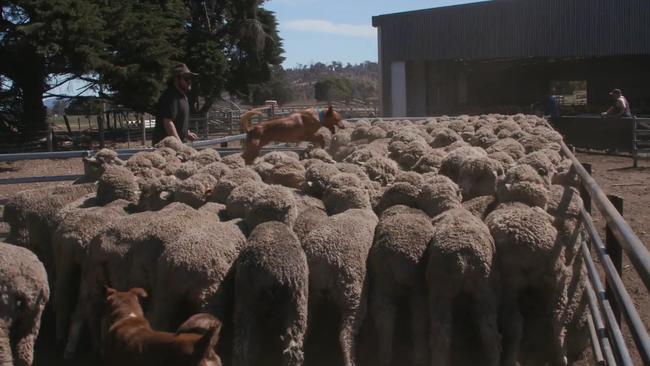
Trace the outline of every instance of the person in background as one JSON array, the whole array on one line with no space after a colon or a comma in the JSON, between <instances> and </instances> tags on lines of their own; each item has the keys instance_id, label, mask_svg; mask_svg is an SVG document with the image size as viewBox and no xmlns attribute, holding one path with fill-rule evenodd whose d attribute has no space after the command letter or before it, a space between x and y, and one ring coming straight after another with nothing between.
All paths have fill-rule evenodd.
<instances>
[{"instance_id":1,"label":"person in background","mask_svg":"<svg viewBox=\"0 0 650 366\"><path fill-rule=\"evenodd\" d=\"M560 106L558 102L552 92L545 97L544 104L544 115L549 116L550 122L554 122L558 120L561 114Z\"/></svg>"},{"instance_id":2,"label":"person in background","mask_svg":"<svg viewBox=\"0 0 650 366\"><path fill-rule=\"evenodd\" d=\"M167 89L163 92L158 101L152 144L156 144L168 136L173 136L184 142L187 140L194 141L198 136L189 130L189 118L190 112L189 103L186 95L191 89L192 81L192 77L199 74L191 72L185 64L182 63L175 66L172 71L172 75L168 83Z\"/></svg>"},{"instance_id":3,"label":"person in background","mask_svg":"<svg viewBox=\"0 0 650 366\"><path fill-rule=\"evenodd\" d=\"M602 117L620 118L627 117L633 117L630 107L629 103L622 93L620 89L614 89L608 94L614 99L614 104L605 112L601 113Z\"/></svg>"}]
</instances>

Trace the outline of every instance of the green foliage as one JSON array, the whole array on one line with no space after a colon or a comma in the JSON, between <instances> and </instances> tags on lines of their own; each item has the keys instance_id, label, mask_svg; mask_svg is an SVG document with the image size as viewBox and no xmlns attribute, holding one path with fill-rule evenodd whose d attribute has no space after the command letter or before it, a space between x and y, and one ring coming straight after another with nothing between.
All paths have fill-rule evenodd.
<instances>
[{"instance_id":1,"label":"green foliage","mask_svg":"<svg viewBox=\"0 0 650 366\"><path fill-rule=\"evenodd\" d=\"M316 100L321 101L343 100L348 101L352 99L353 95L353 85L350 79L342 77L328 77L318 81L314 86L315 96Z\"/></svg>"},{"instance_id":2,"label":"green foliage","mask_svg":"<svg viewBox=\"0 0 650 366\"><path fill-rule=\"evenodd\" d=\"M254 105L261 105L267 100L276 100L281 105L293 100L293 94L291 85L286 77L286 73L280 66L273 68L271 78L268 82L251 86L251 98L250 102Z\"/></svg>"},{"instance_id":3,"label":"green foliage","mask_svg":"<svg viewBox=\"0 0 650 366\"><path fill-rule=\"evenodd\" d=\"M252 84L260 84L270 79L272 66L282 63L282 48L274 14L262 8L262 0L165 0L0 0L0 7L2 11L0 34L0 131L37 130L44 127L46 115L43 99L59 80L76 77L88 82L88 87L100 92L102 97L137 111L152 111L169 78L171 67L178 62L185 62L192 69L200 73L190 97L194 110L207 111L223 91L248 96Z\"/></svg>"}]
</instances>

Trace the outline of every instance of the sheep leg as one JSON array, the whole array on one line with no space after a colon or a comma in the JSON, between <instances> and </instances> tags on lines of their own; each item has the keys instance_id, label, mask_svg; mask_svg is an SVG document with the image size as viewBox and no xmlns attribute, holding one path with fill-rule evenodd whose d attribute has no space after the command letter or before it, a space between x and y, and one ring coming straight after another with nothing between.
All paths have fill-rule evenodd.
<instances>
[{"instance_id":1,"label":"sheep leg","mask_svg":"<svg viewBox=\"0 0 650 366\"><path fill-rule=\"evenodd\" d=\"M426 291L423 287L422 289L416 289L411 297L411 320L413 339L413 360L415 366L425 366L428 360L427 341L428 327L426 297Z\"/></svg>"},{"instance_id":2,"label":"sheep leg","mask_svg":"<svg viewBox=\"0 0 650 366\"><path fill-rule=\"evenodd\" d=\"M396 313L396 309L395 305L390 297L376 292L371 299L370 306L377 333L378 341L378 349L380 365L390 365L392 360L392 347L394 331L394 326Z\"/></svg>"},{"instance_id":3,"label":"sheep leg","mask_svg":"<svg viewBox=\"0 0 650 366\"><path fill-rule=\"evenodd\" d=\"M359 332L363 320L366 312L366 301L360 300L360 295L356 297L358 300L353 302L352 306L347 307L347 310L343 312L339 336L339 343L340 341L345 366L355 366L356 362L356 336Z\"/></svg>"},{"instance_id":4,"label":"sheep leg","mask_svg":"<svg viewBox=\"0 0 650 366\"><path fill-rule=\"evenodd\" d=\"M247 314L236 317L235 322L235 333L233 343L234 344L233 351L233 366L252 366L254 361L256 360L256 355L253 354L254 349L251 345L254 334L253 330L254 326L254 318L253 314Z\"/></svg>"},{"instance_id":5,"label":"sheep leg","mask_svg":"<svg viewBox=\"0 0 650 366\"><path fill-rule=\"evenodd\" d=\"M0 320L0 366L12 366L14 365L13 361L12 352L10 341L9 325L5 324L3 320Z\"/></svg>"},{"instance_id":6,"label":"sheep leg","mask_svg":"<svg viewBox=\"0 0 650 366\"><path fill-rule=\"evenodd\" d=\"M523 317L519 310L517 294L512 290L507 290L507 292L504 296L504 302L500 312L500 319L502 319L503 348L502 361L502 366L515 366L517 363L523 330Z\"/></svg>"},{"instance_id":7,"label":"sheep leg","mask_svg":"<svg viewBox=\"0 0 650 366\"><path fill-rule=\"evenodd\" d=\"M14 363L15 366L31 366L33 362L34 349L35 341L39 331L40 325L40 319L42 311L42 307L38 307L32 311L29 311L22 316L21 323L14 331L13 337L14 341L14 354L15 358Z\"/></svg>"},{"instance_id":8,"label":"sheep leg","mask_svg":"<svg viewBox=\"0 0 650 366\"><path fill-rule=\"evenodd\" d=\"M501 350L501 337L498 330L497 317L497 300L492 288L486 283L479 291L478 296L474 304L474 312L478 325L481 338L485 353L485 365L498 366Z\"/></svg>"},{"instance_id":9,"label":"sheep leg","mask_svg":"<svg viewBox=\"0 0 650 366\"><path fill-rule=\"evenodd\" d=\"M452 332L452 311L451 307L452 301L452 294L450 289L431 291L430 300L430 349L431 353L430 366L441 366L450 365L450 351Z\"/></svg>"},{"instance_id":10,"label":"sheep leg","mask_svg":"<svg viewBox=\"0 0 650 366\"><path fill-rule=\"evenodd\" d=\"M289 306L286 320L285 329L281 337L283 344L283 364L291 366L299 366L303 364L304 358L303 348L307 324L307 313L306 308L307 300L306 289L304 294L296 294L296 296L292 296Z\"/></svg>"},{"instance_id":11,"label":"sheep leg","mask_svg":"<svg viewBox=\"0 0 650 366\"><path fill-rule=\"evenodd\" d=\"M65 347L64 354L64 359L72 359L75 355L82 329L83 325L83 317L79 308L79 305L77 305L73 314L71 322L69 329L68 339Z\"/></svg>"},{"instance_id":12,"label":"sheep leg","mask_svg":"<svg viewBox=\"0 0 650 366\"><path fill-rule=\"evenodd\" d=\"M56 321L56 342L60 345L64 343L68 330L68 326L70 323L70 317L73 307L70 294L70 285L72 284L73 276L73 271L72 264L67 260L63 261L57 261L56 268L57 273L55 281L54 302Z\"/></svg>"}]
</instances>

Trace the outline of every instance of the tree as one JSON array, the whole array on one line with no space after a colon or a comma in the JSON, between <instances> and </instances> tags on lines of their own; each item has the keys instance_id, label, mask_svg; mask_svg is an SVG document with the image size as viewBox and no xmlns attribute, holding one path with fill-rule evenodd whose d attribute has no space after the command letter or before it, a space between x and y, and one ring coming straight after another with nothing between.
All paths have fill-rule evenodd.
<instances>
[{"instance_id":1,"label":"tree","mask_svg":"<svg viewBox=\"0 0 650 366\"><path fill-rule=\"evenodd\" d=\"M281 105L293 100L293 92L290 83L286 77L286 73L281 66L275 66L273 69L271 79L267 82L261 84L251 85L251 98L250 102L255 105L261 105L267 100L275 100Z\"/></svg>"},{"instance_id":2,"label":"tree","mask_svg":"<svg viewBox=\"0 0 650 366\"><path fill-rule=\"evenodd\" d=\"M348 101L352 99L353 95L353 86L351 80L347 78L331 76L331 77L323 78L314 84L315 98L319 101L324 101L343 100Z\"/></svg>"}]
</instances>

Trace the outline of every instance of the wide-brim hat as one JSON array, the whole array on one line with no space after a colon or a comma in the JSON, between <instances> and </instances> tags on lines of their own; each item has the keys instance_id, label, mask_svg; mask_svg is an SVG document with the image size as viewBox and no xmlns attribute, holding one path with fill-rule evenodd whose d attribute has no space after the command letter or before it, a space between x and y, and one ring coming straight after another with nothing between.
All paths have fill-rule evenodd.
<instances>
[{"instance_id":1,"label":"wide-brim hat","mask_svg":"<svg viewBox=\"0 0 650 366\"><path fill-rule=\"evenodd\" d=\"M198 76L199 74L190 71L186 64L182 63L175 65L172 71L172 75L175 76L183 76L187 75Z\"/></svg>"}]
</instances>

